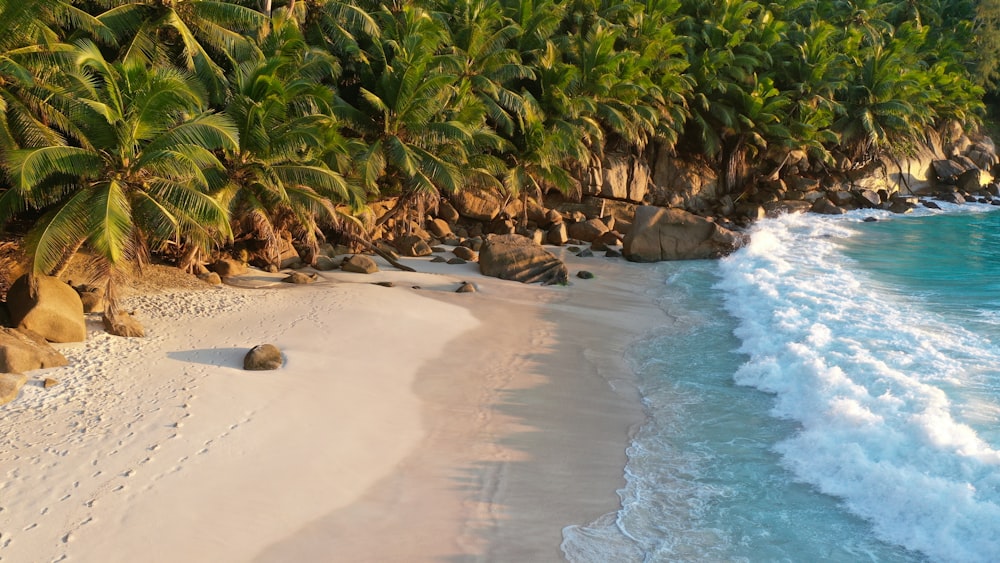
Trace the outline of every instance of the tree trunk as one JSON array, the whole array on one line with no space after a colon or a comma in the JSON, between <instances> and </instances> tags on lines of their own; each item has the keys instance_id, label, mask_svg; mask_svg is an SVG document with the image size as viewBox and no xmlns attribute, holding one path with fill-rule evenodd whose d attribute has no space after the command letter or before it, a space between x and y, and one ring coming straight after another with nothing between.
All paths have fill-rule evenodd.
<instances>
[{"instance_id":1,"label":"tree trunk","mask_svg":"<svg viewBox=\"0 0 1000 563\"><path fill-rule=\"evenodd\" d=\"M77 253L84 243L86 239L80 239L73 247L66 249L60 260L56 265L49 273L50 276L57 277L63 274L68 267L73 257Z\"/></svg>"}]
</instances>

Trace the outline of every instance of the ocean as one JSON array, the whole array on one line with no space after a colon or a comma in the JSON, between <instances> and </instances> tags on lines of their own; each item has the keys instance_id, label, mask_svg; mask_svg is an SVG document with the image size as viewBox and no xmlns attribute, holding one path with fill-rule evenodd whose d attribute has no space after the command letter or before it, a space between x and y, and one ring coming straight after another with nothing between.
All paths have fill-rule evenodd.
<instances>
[{"instance_id":1,"label":"ocean","mask_svg":"<svg viewBox=\"0 0 1000 563\"><path fill-rule=\"evenodd\" d=\"M621 509L587 525L564 528L563 552L570 561L774 561L983 562L1000 560L1000 281L1000 212L987 205L942 206L944 211L920 210L904 217L879 211L856 211L840 217L790 215L757 223L748 246L724 260L656 264L654 273L667 280L655 297L668 318L666 325L634 345L630 354L648 417L629 447Z\"/></svg>"}]
</instances>

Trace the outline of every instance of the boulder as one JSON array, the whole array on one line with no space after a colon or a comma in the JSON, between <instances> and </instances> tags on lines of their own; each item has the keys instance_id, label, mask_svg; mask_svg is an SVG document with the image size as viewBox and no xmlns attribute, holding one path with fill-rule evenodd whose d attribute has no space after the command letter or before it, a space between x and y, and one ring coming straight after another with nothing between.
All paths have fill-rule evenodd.
<instances>
[{"instance_id":1,"label":"boulder","mask_svg":"<svg viewBox=\"0 0 1000 563\"><path fill-rule=\"evenodd\" d=\"M458 246L453 250L453 254L457 257L464 260L473 262L478 261L478 252L466 247Z\"/></svg>"},{"instance_id":2,"label":"boulder","mask_svg":"<svg viewBox=\"0 0 1000 563\"><path fill-rule=\"evenodd\" d=\"M862 207L871 208L877 208L881 206L882 201L879 195L875 191L868 189L862 189L857 192L857 200Z\"/></svg>"},{"instance_id":3,"label":"boulder","mask_svg":"<svg viewBox=\"0 0 1000 563\"><path fill-rule=\"evenodd\" d=\"M480 252L479 268L483 275L527 283L540 282L545 285L558 283L563 285L568 279L568 272L564 263L555 256L525 237L515 234L511 235L490 235L485 241Z\"/></svg>"},{"instance_id":4,"label":"boulder","mask_svg":"<svg viewBox=\"0 0 1000 563\"><path fill-rule=\"evenodd\" d=\"M468 262L462 258L454 257L447 260L446 263L450 265L460 265L465 264Z\"/></svg>"},{"instance_id":5,"label":"boulder","mask_svg":"<svg viewBox=\"0 0 1000 563\"><path fill-rule=\"evenodd\" d=\"M379 271L377 264L372 258L365 255L357 254L345 260L341 267L343 271L354 273L371 274Z\"/></svg>"},{"instance_id":6,"label":"boulder","mask_svg":"<svg viewBox=\"0 0 1000 563\"><path fill-rule=\"evenodd\" d=\"M600 219L591 219L585 221L570 224L567 228L567 233L570 238L581 240L587 242L591 242L609 230L606 224Z\"/></svg>"},{"instance_id":7,"label":"boulder","mask_svg":"<svg viewBox=\"0 0 1000 563\"><path fill-rule=\"evenodd\" d=\"M434 256L430 261L430 262L435 263L446 263L447 259L441 256Z\"/></svg>"},{"instance_id":8,"label":"boulder","mask_svg":"<svg viewBox=\"0 0 1000 563\"><path fill-rule=\"evenodd\" d=\"M959 175L956 180L955 184L958 189L967 193L974 193L982 190L981 174L980 170L976 168L970 168Z\"/></svg>"},{"instance_id":9,"label":"boulder","mask_svg":"<svg viewBox=\"0 0 1000 563\"><path fill-rule=\"evenodd\" d=\"M445 220L438 218L428 221L427 226L428 232L439 239L443 239L452 236L452 232L450 226Z\"/></svg>"},{"instance_id":10,"label":"boulder","mask_svg":"<svg viewBox=\"0 0 1000 563\"><path fill-rule=\"evenodd\" d=\"M442 200L439 202L437 216L441 219L448 223L455 223L460 217L459 213L447 200Z\"/></svg>"},{"instance_id":11,"label":"boulder","mask_svg":"<svg viewBox=\"0 0 1000 563\"><path fill-rule=\"evenodd\" d=\"M69 283L79 295L84 309L85 314L89 313L102 312L104 308L104 291L99 287L86 284L74 285L70 281Z\"/></svg>"},{"instance_id":12,"label":"boulder","mask_svg":"<svg viewBox=\"0 0 1000 563\"><path fill-rule=\"evenodd\" d=\"M317 257L316 263L314 266L316 270L323 271L328 271L333 270L338 268L338 263L332 258L325 255L321 255Z\"/></svg>"},{"instance_id":13,"label":"boulder","mask_svg":"<svg viewBox=\"0 0 1000 563\"><path fill-rule=\"evenodd\" d=\"M219 274L215 272L207 272L196 276L201 280L211 285L222 285L222 280Z\"/></svg>"},{"instance_id":14,"label":"boulder","mask_svg":"<svg viewBox=\"0 0 1000 563\"><path fill-rule=\"evenodd\" d=\"M546 242L549 244L559 246L565 245L569 239L565 222L560 222L552 225L549 229L546 235Z\"/></svg>"},{"instance_id":15,"label":"boulder","mask_svg":"<svg viewBox=\"0 0 1000 563\"><path fill-rule=\"evenodd\" d=\"M111 314L105 313L102 319L106 332L113 335L123 337L144 337L144 329L137 319L131 313L119 312L121 313Z\"/></svg>"},{"instance_id":16,"label":"boulder","mask_svg":"<svg viewBox=\"0 0 1000 563\"><path fill-rule=\"evenodd\" d=\"M78 294L72 287L56 278L48 276L35 276L37 283L36 291L32 291L29 285L27 276L22 276L13 283L8 292L7 302L12 324L17 327L35 332L50 342L80 342L86 340L86 328L82 302Z\"/></svg>"},{"instance_id":17,"label":"boulder","mask_svg":"<svg viewBox=\"0 0 1000 563\"><path fill-rule=\"evenodd\" d=\"M216 273L221 277L225 277L245 274L248 270L247 264L237 260L228 258L221 258L208 266L209 270Z\"/></svg>"},{"instance_id":18,"label":"boulder","mask_svg":"<svg viewBox=\"0 0 1000 563\"><path fill-rule=\"evenodd\" d=\"M931 162L935 175L939 182L947 184L954 184L958 176L965 171L965 168L952 160L935 160Z\"/></svg>"},{"instance_id":19,"label":"boulder","mask_svg":"<svg viewBox=\"0 0 1000 563\"><path fill-rule=\"evenodd\" d=\"M577 277L581 279L592 279L595 277L593 273L589 271L585 270L582 270L577 273Z\"/></svg>"},{"instance_id":20,"label":"boulder","mask_svg":"<svg viewBox=\"0 0 1000 563\"><path fill-rule=\"evenodd\" d=\"M297 284L310 284L318 280L318 275L314 273L309 274L301 272L293 272L286 277L282 281L286 283Z\"/></svg>"},{"instance_id":21,"label":"boulder","mask_svg":"<svg viewBox=\"0 0 1000 563\"><path fill-rule=\"evenodd\" d=\"M468 293L475 292L478 290L474 284L467 282L463 282L456 290L457 293Z\"/></svg>"},{"instance_id":22,"label":"boulder","mask_svg":"<svg viewBox=\"0 0 1000 563\"><path fill-rule=\"evenodd\" d=\"M818 214L834 215L839 214L844 214L845 210L841 207L837 206L826 197L822 197L814 202L812 206L811 211Z\"/></svg>"},{"instance_id":23,"label":"boulder","mask_svg":"<svg viewBox=\"0 0 1000 563\"><path fill-rule=\"evenodd\" d=\"M720 226L714 222L679 209L648 206L640 206L636 212L635 223L632 230L624 239L624 255L628 260L638 262L652 262L666 260L717 258L729 254L746 243L745 236Z\"/></svg>"},{"instance_id":24,"label":"boulder","mask_svg":"<svg viewBox=\"0 0 1000 563\"><path fill-rule=\"evenodd\" d=\"M614 231L609 231L602 234L593 240L591 244L591 249L595 251L603 251L608 249L609 247L616 246L621 242L621 235Z\"/></svg>"},{"instance_id":25,"label":"boulder","mask_svg":"<svg viewBox=\"0 0 1000 563\"><path fill-rule=\"evenodd\" d=\"M6 328L0 328L0 372L4 373L21 372L67 365L68 361L62 354L50 346L46 340L39 335L28 331Z\"/></svg>"},{"instance_id":26,"label":"boulder","mask_svg":"<svg viewBox=\"0 0 1000 563\"><path fill-rule=\"evenodd\" d=\"M21 389L27 381L27 377L23 374L7 373L0 373L0 405L3 405L16 399Z\"/></svg>"},{"instance_id":27,"label":"boulder","mask_svg":"<svg viewBox=\"0 0 1000 563\"><path fill-rule=\"evenodd\" d=\"M501 211L501 200L493 193L488 191L467 189L468 190L461 190L452 195L452 202L457 212L462 216L471 219L482 221L490 221L496 217Z\"/></svg>"},{"instance_id":28,"label":"boulder","mask_svg":"<svg viewBox=\"0 0 1000 563\"><path fill-rule=\"evenodd\" d=\"M417 236L411 235L400 237L395 243L400 252L403 256L416 257L428 256L434 253L426 241Z\"/></svg>"},{"instance_id":29,"label":"boulder","mask_svg":"<svg viewBox=\"0 0 1000 563\"><path fill-rule=\"evenodd\" d=\"M280 368L283 362L280 350L275 346L271 344L261 344L250 349L245 356L244 361L244 370L274 370Z\"/></svg>"}]
</instances>

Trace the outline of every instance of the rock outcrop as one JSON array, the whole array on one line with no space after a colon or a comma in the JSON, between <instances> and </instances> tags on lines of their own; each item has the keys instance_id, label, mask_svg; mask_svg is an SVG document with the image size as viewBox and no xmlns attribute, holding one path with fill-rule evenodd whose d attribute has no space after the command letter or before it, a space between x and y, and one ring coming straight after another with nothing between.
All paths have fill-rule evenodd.
<instances>
[{"instance_id":1,"label":"rock outcrop","mask_svg":"<svg viewBox=\"0 0 1000 563\"><path fill-rule=\"evenodd\" d=\"M29 285L28 276L22 276L13 283L7 295L7 304L13 326L34 332L51 342L80 342L86 340L86 328L82 301L76 291L70 286L57 278L48 276L36 276L37 285L34 292Z\"/></svg>"},{"instance_id":2,"label":"rock outcrop","mask_svg":"<svg viewBox=\"0 0 1000 563\"><path fill-rule=\"evenodd\" d=\"M725 228L713 222L680 209L642 206L636 209L635 223L623 243L624 255L628 260L638 262L651 262L673 260L716 258L729 254L745 243L745 236Z\"/></svg>"},{"instance_id":3,"label":"rock outcrop","mask_svg":"<svg viewBox=\"0 0 1000 563\"><path fill-rule=\"evenodd\" d=\"M527 283L539 282L545 285L554 284L565 284L568 280L568 272L564 263L555 256L529 239L519 235L489 235L481 248L479 259L480 270L483 275Z\"/></svg>"},{"instance_id":4,"label":"rock outcrop","mask_svg":"<svg viewBox=\"0 0 1000 563\"><path fill-rule=\"evenodd\" d=\"M6 328L0 328L0 373L24 372L39 369L57 367L67 365L67 359L59 352L50 346L46 340L40 336L29 331Z\"/></svg>"},{"instance_id":5,"label":"rock outcrop","mask_svg":"<svg viewBox=\"0 0 1000 563\"><path fill-rule=\"evenodd\" d=\"M275 346L271 344L261 344L250 349L245 356L244 361L244 370L258 371L263 370L274 370L280 368L283 362L280 350Z\"/></svg>"}]
</instances>

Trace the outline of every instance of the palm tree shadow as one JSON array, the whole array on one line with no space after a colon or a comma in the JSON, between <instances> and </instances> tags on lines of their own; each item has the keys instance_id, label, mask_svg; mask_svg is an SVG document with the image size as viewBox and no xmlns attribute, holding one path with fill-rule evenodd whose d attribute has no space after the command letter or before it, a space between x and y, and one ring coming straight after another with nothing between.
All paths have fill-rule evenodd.
<instances>
[{"instance_id":1,"label":"palm tree shadow","mask_svg":"<svg viewBox=\"0 0 1000 563\"><path fill-rule=\"evenodd\" d=\"M223 367L238 368L242 366L243 359L249 348L237 347L224 347L222 348L211 348L173 351L167 353L167 357L171 359L183 362L200 364L219 367Z\"/></svg>"}]
</instances>

